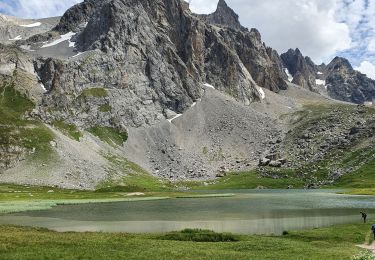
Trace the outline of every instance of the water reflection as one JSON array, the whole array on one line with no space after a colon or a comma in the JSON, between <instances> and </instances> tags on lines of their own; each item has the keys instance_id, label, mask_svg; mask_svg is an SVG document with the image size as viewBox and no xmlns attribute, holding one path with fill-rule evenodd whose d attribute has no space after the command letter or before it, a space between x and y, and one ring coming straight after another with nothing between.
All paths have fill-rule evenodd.
<instances>
[{"instance_id":1,"label":"water reflection","mask_svg":"<svg viewBox=\"0 0 375 260\"><path fill-rule=\"evenodd\" d=\"M116 232L145 233L165 232L190 228L210 229L219 232L230 232L242 234L280 234L286 230L291 230L321 227L336 224L352 223L361 221L360 211L365 210L369 213L369 220L375 219L375 200L369 196L354 196L338 195L334 193L325 191L281 191L229 191L237 194L236 197L228 198L182 199L175 199L160 201L149 201L59 206L49 210L28 212L0 216L0 224L12 224L43 227L59 231L93 231Z\"/></svg>"}]
</instances>

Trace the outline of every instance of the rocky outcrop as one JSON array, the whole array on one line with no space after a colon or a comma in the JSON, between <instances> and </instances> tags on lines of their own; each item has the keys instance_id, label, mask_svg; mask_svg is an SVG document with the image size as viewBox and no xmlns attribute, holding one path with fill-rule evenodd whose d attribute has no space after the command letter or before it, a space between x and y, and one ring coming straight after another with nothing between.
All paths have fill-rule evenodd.
<instances>
[{"instance_id":1,"label":"rocky outcrop","mask_svg":"<svg viewBox=\"0 0 375 260\"><path fill-rule=\"evenodd\" d=\"M0 14L0 43L5 44L12 44L20 40L26 39L32 36L32 35L44 33L51 30L59 21L59 17L48 18L44 19L33 20L27 19L21 19L14 17L4 15Z\"/></svg>"},{"instance_id":2,"label":"rocky outcrop","mask_svg":"<svg viewBox=\"0 0 375 260\"><path fill-rule=\"evenodd\" d=\"M229 7L225 1L226 0L219 0L216 11L214 13L207 15L200 15L201 18L210 24L224 26L237 30L247 30L240 24L239 20L239 16Z\"/></svg>"},{"instance_id":3,"label":"rocky outcrop","mask_svg":"<svg viewBox=\"0 0 375 260\"><path fill-rule=\"evenodd\" d=\"M185 1L177 0L122 0L92 1L88 0L66 11L56 29L62 33L72 30L77 32L75 39L77 51L84 53L78 60L61 63L52 59L40 59L36 64L36 69L43 83L49 91L44 98L43 107L38 108L41 116L49 121L54 118L72 120L78 125L87 126L94 124L137 126L153 124L168 116L170 111L181 114L194 102L200 98L204 92L203 84L206 83L246 104L260 100L259 86L276 92L287 87L284 81L285 75L280 68L280 61L274 51L265 47L257 30L242 30L232 24L213 24L191 13ZM91 88L104 88L109 96L97 98L97 105L107 102L111 104L111 113L98 113L98 107L86 103L81 94ZM221 16L229 12L238 23L238 18L223 1L219 1L218 12ZM78 115L72 119L71 114ZM84 111L82 107L90 108Z\"/></svg>"},{"instance_id":4,"label":"rocky outcrop","mask_svg":"<svg viewBox=\"0 0 375 260\"><path fill-rule=\"evenodd\" d=\"M303 87L312 91L315 91L316 85L315 81L317 72L318 72L317 67L312 61L309 57L304 57L298 48L296 50L290 49L285 53L280 56L282 60L284 65L288 70L293 77L292 83L299 85Z\"/></svg>"},{"instance_id":5,"label":"rocky outcrop","mask_svg":"<svg viewBox=\"0 0 375 260\"><path fill-rule=\"evenodd\" d=\"M366 77L366 75L354 70L348 60L343 58L337 57L326 67L327 80L326 78L328 92L331 97L339 100L361 104L368 102L372 102L375 98L375 80Z\"/></svg>"},{"instance_id":6,"label":"rocky outcrop","mask_svg":"<svg viewBox=\"0 0 375 260\"><path fill-rule=\"evenodd\" d=\"M328 65L317 65L308 57L303 56L299 49L294 50L290 49L289 51L281 55L282 62L284 67L287 68L293 77L293 83L301 86L312 91L322 93L327 95L334 99L344 101L360 104L367 102L371 102L372 103L375 97L375 81L367 77L359 72L354 70L349 61L344 58L338 57L334 58Z\"/></svg>"}]
</instances>

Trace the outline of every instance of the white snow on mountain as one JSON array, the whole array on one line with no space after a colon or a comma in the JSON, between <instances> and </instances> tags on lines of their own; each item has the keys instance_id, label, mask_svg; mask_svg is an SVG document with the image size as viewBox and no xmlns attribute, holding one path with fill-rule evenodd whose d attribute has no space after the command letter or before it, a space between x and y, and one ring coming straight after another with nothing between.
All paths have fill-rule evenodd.
<instances>
[{"instance_id":1,"label":"white snow on mountain","mask_svg":"<svg viewBox=\"0 0 375 260\"><path fill-rule=\"evenodd\" d=\"M326 81L324 80L316 79L316 83L317 85L321 85L325 86L326 85Z\"/></svg>"},{"instance_id":2,"label":"white snow on mountain","mask_svg":"<svg viewBox=\"0 0 375 260\"><path fill-rule=\"evenodd\" d=\"M20 25L21 27L25 27L29 28L41 26L43 24L41 22L37 22L35 23L24 25Z\"/></svg>"},{"instance_id":3,"label":"white snow on mountain","mask_svg":"<svg viewBox=\"0 0 375 260\"><path fill-rule=\"evenodd\" d=\"M176 116L170 119L167 120L171 123L172 123L172 121L182 116L182 114L177 114Z\"/></svg>"},{"instance_id":4,"label":"white snow on mountain","mask_svg":"<svg viewBox=\"0 0 375 260\"><path fill-rule=\"evenodd\" d=\"M65 41L69 41L69 47L74 47L74 43L69 40L77 33L71 32L68 33L63 35L61 35L59 39L57 39L50 43L44 45L40 48L45 48L49 47L54 46Z\"/></svg>"},{"instance_id":5,"label":"white snow on mountain","mask_svg":"<svg viewBox=\"0 0 375 260\"><path fill-rule=\"evenodd\" d=\"M293 81L293 76L292 76L287 68L284 69L284 70L288 77L288 81L291 82Z\"/></svg>"},{"instance_id":6,"label":"white snow on mountain","mask_svg":"<svg viewBox=\"0 0 375 260\"><path fill-rule=\"evenodd\" d=\"M264 90L262 88L258 88L258 91L261 97L261 99L265 99L266 96Z\"/></svg>"},{"instance_id":7,"label":"white snow on mountain","mask_svg":"<svg viewBox=\"0 0 375 260\"><path fill-rule=\"evenodd\" d=\"M18 36L12 39L9 39L9 41L14 41L21 40L22 39L21 35L18 35Z\"/></svg>"},{"instance_id":8,"label":"white snow on mountain","mask_svg":"<svg viewBox=\"0 0 375 260\"><path fill-rule=\"evenodd\" d=\"M203 84L203 85L209 88L215 89L215 87L207 83Z\"/></svg>"}]
</instances>

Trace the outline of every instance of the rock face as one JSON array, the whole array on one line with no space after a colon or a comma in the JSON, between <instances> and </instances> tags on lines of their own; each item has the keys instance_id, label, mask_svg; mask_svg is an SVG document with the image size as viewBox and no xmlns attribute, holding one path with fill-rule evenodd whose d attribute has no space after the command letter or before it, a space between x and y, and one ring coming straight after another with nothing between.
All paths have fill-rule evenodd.
<instances>
[{"instance_id":1,"label":"rock face","mask_svg":"<svg viewBox=\"0 0 375 260\"><path fill-rule=\"evenodd\" d=\"M257 30L248 31L239 26L237 15L223 1L219 1L218 10L209 18L202 18L191 13L186 2L181 0L117 0L97 1L87 0L68 10L55 29L62 34L71 31L77 32L75 39L76 50L83 53L79 58L63 62L52 59L39 59L35 64L36 70L48 92L38 112L44 120L49 121L58 119L74 121L72 123L86 127L95 124L123 126L134 126L151 125L167 117L173 111L178 114L184 112L190 105L201 97L204 91L202 85L206 83L246 104L261 100L260 87L266 88L276 92L287 87L284 81L285 75L280 67L280 60L274 51L265 47ZM81 98L83 93L92 88L103 88L109 94L104 97L93 97L89 100ZM110 103L112 111L105 113L98 112L99 107L106 103ZM226 17L232 17L226 22Z\"/></svg>"},{"instance_id":2,"label":"rock face","mask_svg":"<svg viewBox=\"0 0 375 260\"><path fill-rule=\"evenodd\" d=\"M292 83L299 85L309 90L314 91L316 87L315 79L318 71L317 66L313 63L309 57L304 57L298 48L296 50L290 49L285 53L280 56L282 60L284 65L288 70L293 77Z\"/></svg>"},{"instance_id":3,"label":"rock face","mask_svg":"<svg viewBox=\"0 0 375 260\"><path fill-rule=\"evenodd\" d=\"M368 102L373 102L375 95L375 81L367 77L359 72L354 70L348 60L338 57L334 58L330 64L315 65L313 61L308 57L303 56L299 49L294 50L290 49L289 51L281 55L281 59L284 66L290 72L293 77L293 83L315 92L326 94L332 98L338 100L361 104Z\"/></svg>"},{"instance_id":4,"label":"rock face","mask_svg":"<svg viewBox=\"0 0 375 260\"><path fill-rule=\"evenodd\" d=\"M207 15L201 15L200 17L207 22L211 24L217 25L226 26L233 29L240 30L247 30L240 24L239 20L239 16L229 7L225 1L226 0L219 0L217 8L215 12L211 14Z\"/></svg>"},{"instance_id":5,"label":"rock face","mask_svg":"<svg viewBox=\"0 0 375 260\"><path fill-rule=\"evenodd\" d=\"M348 60L343 58L337 57L327 66L326 72L327 70L327 82L328 92L331 97L339 100L361 104L368 102L372 102L375 98L375 80L370 79L366 77L366 75L354 70Z\"/></svg>"},{"instance_id":6,"label":"rock face","mask_svg":"<svg viewBox=\"0 0 375 260\"><path fill-rule=\"evenodd\" d=\"M45 19L33 20L25 19L25 20L14 17L3 15L0 14L0 43L4 44L8 44L13 43L19 40L26 39L31 36L37 34L43 33L49 31L58 23L59 17L49 18Z\"/></svg>"}]
</instances>

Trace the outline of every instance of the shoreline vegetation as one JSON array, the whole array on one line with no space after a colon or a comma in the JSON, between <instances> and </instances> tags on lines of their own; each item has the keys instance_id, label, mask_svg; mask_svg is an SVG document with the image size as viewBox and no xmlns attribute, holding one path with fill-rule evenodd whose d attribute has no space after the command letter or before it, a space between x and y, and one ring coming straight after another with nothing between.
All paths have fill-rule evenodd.
<instances>
[{"instance_id":1,"label":"shoreline vegetation","mask_svg":"<svg viewBox=\"0 0 375 260\"><path fill-rule=\"evenodd\" d=\"M49 209L59 205L97 203L130 202L153 200L180 199L219 198L232 197L237 195L232 193L225 193L225 190L236 189L247 189L244 186L231 184L222 186L221 183L205 189L195 183L187 188L185 186L183 192L176 189L168 188L164 190L153 190L141 192L134 192L116 187L109 189L104 192L100 190L94 191L69 190L47 187L41 187L25 185L0 184L0 214L14 213L23 211L42 210ZM371 188L365 189L360 189L338 188L341 190L336 193L351 195L375 195L375 189ZM197 190L205 190L205 193L198 193ZM179 185L189 186L184 183Z\"/></svg>"},{"instance_id":2,"label":"shoreline vegetation","mask_svg":"<svg viewBox=\"0 0 375 260\"><path fill-rule=\"evenodd\" d=\"M360 248L357 246L372 243L368 224L350 224L309 230L295 231L285 231L283 236L261 235L238 235L227 233L217 233L207 230L187 230L172 232L164 234L141 234L107 233L90 232L82 233L69 232L61 233L39 228L12 226L0 226L0 259L7 259L131 259L282 259L374 259L369 251Z\"/></svg>"}]
</instances>

